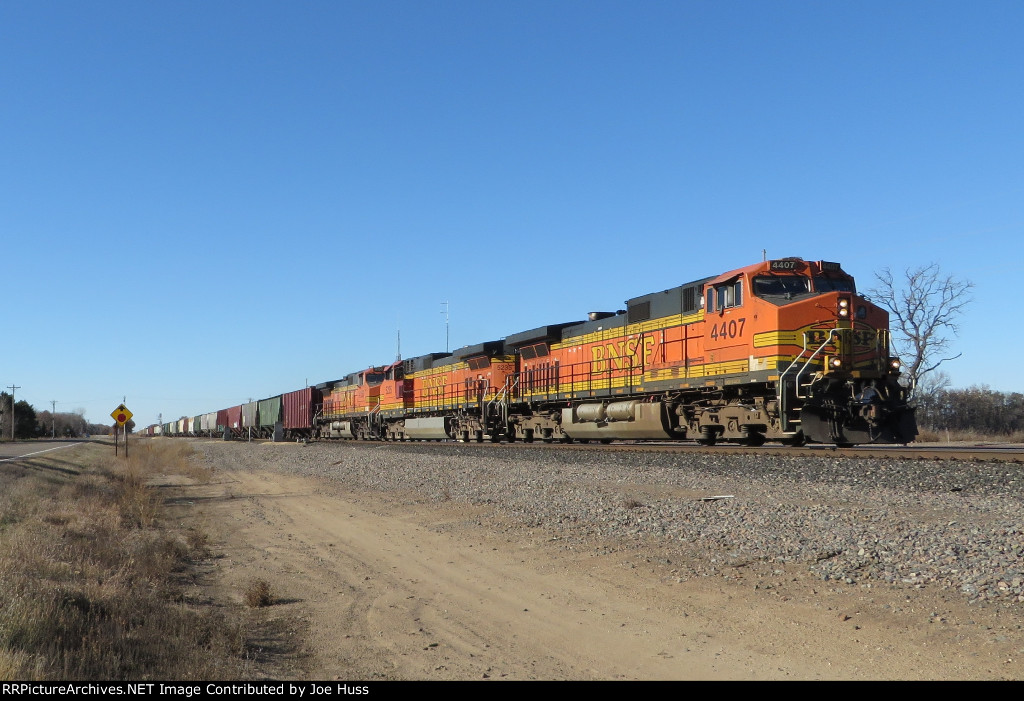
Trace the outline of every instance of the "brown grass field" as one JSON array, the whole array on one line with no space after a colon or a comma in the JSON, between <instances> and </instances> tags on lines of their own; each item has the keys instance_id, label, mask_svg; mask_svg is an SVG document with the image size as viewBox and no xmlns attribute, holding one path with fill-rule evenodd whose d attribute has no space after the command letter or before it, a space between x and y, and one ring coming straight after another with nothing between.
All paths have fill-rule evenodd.
<instances>
[{"instance_id":1,"label":"brown grass field","mask_svg":"<svg viewBox=\"0 0 1024 701\"><path fill-rule=\"evenodd\" d=\"M975 443L998 444L1024 444L1024 432L1016 432L1009 434L990 434L973 431L959 431L937 430L921 428L915 442L922 443Z\"/></svg>"},{"instance_id":2,"label":"brown grass field","mask_svg":"<svg viewBox=\"0 0 1024 701\"><path fill-rule=\"evenodd\" d=\"M282 672L271 657L292 654L302 643L302 630L278 630L271 613L283 603L296 599L294 578L263 579L267 572L243 563L236 576L214 587L217 570L206 533L174 516L174 501L181 495L167 485L215 486L211 470L194 459L188 441L132 440L129 459L114 455L112 442L99 442L0 464L0 681L219 680L281 678ZM949 435L923 432L922 442L1024 442L1024 436Z\"/></svg>"},{"instance_id":3,"label":"brown grass field","mask_svg":"<svg viewBox=\"0 0 1024 701\"><path fill-rule=\"evenodd\" d=\"M133 442L129 459L115 457L112 444L95 444L0 465L0 680L44 681L53 680L231 679L258 677L251 665L244 606L189 599L187 594L203 560L209 557L205 534L166 519L162 497L147 482L153 474L179 474L196 481L209 480L209 471L190 462L188 444L168 442ZM258 590L253 595L257 606L270 593Z\"/></svg>"}]
</instances>

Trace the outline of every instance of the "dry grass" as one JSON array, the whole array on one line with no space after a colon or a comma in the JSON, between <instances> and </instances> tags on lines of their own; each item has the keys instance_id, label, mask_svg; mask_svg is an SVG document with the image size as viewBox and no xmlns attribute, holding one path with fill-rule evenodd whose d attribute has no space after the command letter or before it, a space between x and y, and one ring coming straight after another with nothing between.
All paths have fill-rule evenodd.
<instances>
[{"instance_id":1,"label":"dry grass","mask_svg":"<svg viewBox=\"0 0 1024 701\"><path fill-rule=\"evenodd\" d=\"M1024 432L1016 432L1009 434L1000 434L984 433L976 431L966 431L920 428L916 441L923 442L959 443L963 442L972 443L1024 443Z\"/></svg>"},{"instance_id":2,"label":"dry grass","mask_svg":"<svg viewBox=\"0 0 1024 701\"><path fill-rule=\"evenodd\" d=\"M159 474L173 474L182 475L200 483L208 483L212 476L212 470L195 459L194 452L188 442L165 439L133 441L129 451L129 462L137 473L148 476Z\"/></svg>"},{"instance_id":3,"label":"dry grass","mask_svg":"<svg viewBox=\"0 0 1024 701\"><path fill-rule=\"evenodd\" d=\"M184 447L168 442L167 449L155 443L131 450L129 460L117 459L102 446L77 447L72 457L34 459L0 466L0 680L227 679L247 677L245 634L238 616L187 602L181 584L182 575L208 554L206 535L161 522L161 503L147 483L155 475L183 471L203 479Z\"/></svg>"},{"instance_id":4,"label":"dry grass","mask_svg":"<svg viewBox=\"0 0 1024 701\"><path fill-rule=\"evenodd\" d=\"M250 583L245 592L243 598L247 606L254 608L264 607L272 605L274 601L274 597L269 583L261 579L256 579Z\"/></svg>"}]
</instances>

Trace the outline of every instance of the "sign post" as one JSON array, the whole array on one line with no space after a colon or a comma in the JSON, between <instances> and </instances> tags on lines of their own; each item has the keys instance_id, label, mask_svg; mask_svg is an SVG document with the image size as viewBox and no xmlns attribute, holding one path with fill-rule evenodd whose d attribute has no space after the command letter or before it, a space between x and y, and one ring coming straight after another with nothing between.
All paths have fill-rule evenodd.
<instances>
[{"instance_id":1,"label":"sign post","mask_svg":"<svg viewBox=\"0 0 1024 701\"><path fill-rule=\"evenodd\" d=\"M115 429L115 455L117 455L117 448L118 440L117 427L122 427L125 441L125 456L127 459L128 452L127 429L125 425L134 415L129 411L126 406L122 403L109 415L118 423Z\"/></svg>"}]
</instances>

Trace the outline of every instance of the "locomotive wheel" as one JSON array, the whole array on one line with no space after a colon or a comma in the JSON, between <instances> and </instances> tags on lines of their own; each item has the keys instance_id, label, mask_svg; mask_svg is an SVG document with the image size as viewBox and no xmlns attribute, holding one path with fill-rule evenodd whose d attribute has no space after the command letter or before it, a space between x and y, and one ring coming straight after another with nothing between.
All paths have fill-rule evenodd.
<instances>
[{"instance_id":1,"label":"locomotive wheel","mask_svg":"<svg viewBox=\"0 0 1024 701\"><path fill-rule=\"evenodd\" d=\"M807 441L802 431L797 433L794 437L782 440L782 444L787 446L798 447L805 445Z\"/></svg>"},{"instance_id":2,"label":"locomotive wheel","mask_svg":"<svg viewBox=\"0 0 1024 701\"><path fill-rule=\"evenodd\" d=\"M717 439L717 434L710 426L703 426L700 431L700 437L695 440L700 445L707 446L711 446L715 444Z\"/></svg>"},{"instance_id":3,"label":"locomotive wheel","mask_svg":"<svg viewBox=\"0 0 1024 701\"><path fill-rule=\"evenodd\" d=\"M750 432L746 438L742 441L744 445L755 447L763 445L765 442L765 437L763 434L756 432Z\"/></svg>"}]
</instances>

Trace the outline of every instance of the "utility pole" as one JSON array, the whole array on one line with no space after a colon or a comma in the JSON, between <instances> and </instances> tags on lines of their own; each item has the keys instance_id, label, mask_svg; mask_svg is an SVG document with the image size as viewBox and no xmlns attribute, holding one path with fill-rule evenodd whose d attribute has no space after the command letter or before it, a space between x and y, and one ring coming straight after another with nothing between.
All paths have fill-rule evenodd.
<instances>
[{"instance_id":1,"label":"utility pole","mask_svg":"<svg viewBox=\"0 0 1024 701\"><path fill-rule=\"evenodd\" d=\"M55 440L55 408L56 400L51 400L52 409L51 414L51 418L52 422L51 427L51 438Z\"/></svg>"},{"instance_id":2,"label":"utility pole","mask_svg":"<svg viewBox=\"0 0 1024 701\"><path fill-rule=\"evenodd\" d=\"M12 385L7 387L11 390L11 413L12 443L15 439L15 390L21 388L20 386L16 386Z\"/></svg>"}]
</instances>

